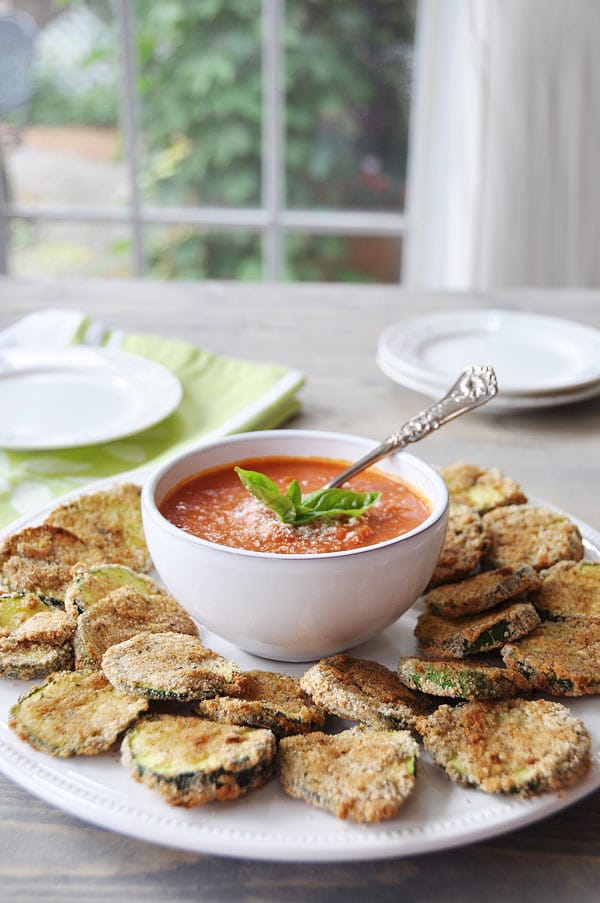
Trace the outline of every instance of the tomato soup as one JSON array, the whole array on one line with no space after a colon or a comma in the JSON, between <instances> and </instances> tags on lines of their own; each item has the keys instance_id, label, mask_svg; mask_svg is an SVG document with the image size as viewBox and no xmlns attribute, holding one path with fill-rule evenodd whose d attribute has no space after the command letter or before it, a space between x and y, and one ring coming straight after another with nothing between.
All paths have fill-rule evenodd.
<instances>
[{"instance_id":1,"label":"tomato soup","mask_svg":"<svg viewBox=\"0 0 600 903\"><path fill-rule=\"evenodd\" d=\"M314 520L300 525L292 525L281 522L276 514L245 489L234 469L233 463L193 475L172 489L159 506L164 517L174 525L200 538L226 546L260 552L284 554L306 554L339 552L376 544L408 532L423 522L430 514L430 505L416 490L399 479L372 467L351 479L344 487L362 492L381 492L379 500L361 515L349 517L338 516ZM348 466L348 462L323 458L265 457L234 462L240 467L266 474L284 493L292 480L298 480L303 496L320 488Z\"/></svg>"}]
</instances>

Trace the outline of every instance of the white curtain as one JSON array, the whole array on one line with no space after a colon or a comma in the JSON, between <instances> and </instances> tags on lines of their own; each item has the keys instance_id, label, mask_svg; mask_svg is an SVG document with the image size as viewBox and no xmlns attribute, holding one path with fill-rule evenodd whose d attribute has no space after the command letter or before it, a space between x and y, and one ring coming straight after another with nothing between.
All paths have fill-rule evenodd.
<instances>
[{"instance_id":1,"label":"white curtain","mask_svg":"<svg viewBox=\"0 0 600 903\"><path fill-rule=\"evenodd\" d=\"M408 200L409 227L405 255L404 281L411 286L457 289L514 286L600 286L600 0L421 0L418 30L416 78Z\"/></svg>"}]
</instances>

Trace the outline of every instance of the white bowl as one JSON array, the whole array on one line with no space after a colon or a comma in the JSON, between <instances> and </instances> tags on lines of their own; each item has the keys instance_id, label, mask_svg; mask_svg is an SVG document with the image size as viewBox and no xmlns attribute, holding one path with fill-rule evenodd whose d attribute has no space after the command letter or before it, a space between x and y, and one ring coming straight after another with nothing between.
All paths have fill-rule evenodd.
<instances>
[{"instance_id":1,"label":"white bowl","mask_svg":"<svg viewBox=\"0 0 600 903\"><path fill-rule=\"evenodd\" d=\"M412 531L378 544L340 552L317 554L273 554L231 548L198 538L171 524L160 512L158 507L169 491L186 478L205 469L250 458L268 456L316 456L353 462L377 444L367 438L330 432L303 430L276 430L240 434L193 448L162 465L142 487L142 513L147 542L156 569L169 590L198 622L212 632L258 656L285 661L309 661L344 651L374 636L401 616L424 590L433 572L443 545L447 519L448 495L445 483L432 467L405 451L385 458L377 466L383 471L401 477L428 499L432 514Z\"/></svg>"}]
</instances>

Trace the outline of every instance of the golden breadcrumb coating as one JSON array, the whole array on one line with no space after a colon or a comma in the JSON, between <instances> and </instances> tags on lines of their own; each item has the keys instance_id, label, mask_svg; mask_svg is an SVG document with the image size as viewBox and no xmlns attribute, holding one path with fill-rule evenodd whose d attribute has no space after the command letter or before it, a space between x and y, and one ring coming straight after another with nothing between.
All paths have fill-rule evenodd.
<instances>
[{"instance_id":1,"label":"golden breadcrumb coating","mask_svg":"<svg viewBox=\"0 0 600 903\"><path fill-rule=\"evenodd\" d=\"M484 515L483 524L489 536L490 543L486 558L494 566L499 567L507 565L517 568L527 563L537 570L549 568L560 560L582 560L584 552L582 540L579 528L565 516L544 507L531 507L523 505L518 505L495 509Z\"/></svg>"},{"instance_id":2,"label":"golden breadcrumb coating","mask_svg":"<svg viewBox=\"0 0 600 903\"><path fill-rule=\"evenodd\" d=\"M417 744L407 731L389 731L355 727L334 735L317 732L285 738L280 741L278 762L281 785L288 795L303 799L308 803L331 812L340 819L348 819L361 823L375 823L395 816L414 788L418 753Z\"/></svg>"},{"instance_id":3,"label":"golden breadcrumb coating","mask_svg":"<svg viewBox=\"0 0 600 903\"><path fill-rule=\"evenodd\" d=\"M376 728L410 728L414 721L415 715L426 710L427 701L406 688L394 673L378 662L340 654L322 660L305 672L300 678L300 686L311 696L315 702L329 713Z\"/></svg>"},{"instance_id":4,"label":"golden breadcrumb coating","mask_svg":"<svg viewBox=\"0 0 600 903\"><path fill-rule=\"evenodd\" d=\"M163 633L141 633L108 648L102 658L102 669L112 684L122 692L157 700L175 699L181 701L197 700L223 693L237 694L243 691L247 681L238 665L204 646L198 637L172 631Z\"/></svg>"},{"instance_id":5,"label":"golden breadcrumb coating","mask_svg":"<svg viewBox=\"0 0 600 903\"><path fill-rule=\"evenodd\" d=\"M472 508L463 504L451 503L449 507L449 515L444 544L437 564L429 583L429 588L463 579L477 569L488 547L488 539L481 516Z\"/></svg>"},{"instance_id":6,"label":"golden breadcrumb coating","mask_svg":"<svg viewBox=\"0 0 600 903\"><path fill-rule=\"evenodd\" d=\"M96 550L100 561L126 565L137 571L148 570L152 564L146 544L142 523L140 503L141 487L131 483L123 483L105 490L81 495L76 499L54 509L48 517L45 523L67 529L82 539L88 547Z\"/></svg>"},{"instance_id":7,"label":"golden breadcrumb coating","mask_svg":"<svg viewBox=\"0 0 600 903\"><path fill-rule=\"evenodd\" d=\"M245 685L239 699L221 696L201 701L192 708L196 713L211 720L267 728L273 731L277 738L299 733L304 733L321 728L325 725L325 713L302 689L298 679L278 672L252 670L244 673Z\"/></svg>"},{"instance_id":8,"label":"golden breadcrumb coating","mask_svg":"<svg viewBox=\"0 0 600 903\"><path fill-rule=\"evenodd\" d=\"M508 640L516 639L529 633L540 624L540 619L534 607L529 603L513 603L509 602L481 614L452 619L428 613L419 616L414 633L426 654L435 658L460 658L498 648Z\"/></svg>"},{"instance_id":9,"label":"golden breadcrumb coating","mask_svg":"<svg viewBox=\"0 0 600 903\"><path fill-rule=\"evenodd\" d=\"M120 693L114 689L100 671L85 670L55 673L43 686L35 687L22 697L10 710L9 727L33 747L54 756L67 757L82 755L96 755L109 749L121 734L148 706L147 701Z\"/></svg>"},{"instance_id":10,"label":"golden breadcrumb coating","mask_svg":"<svg viewBox=\"0 0 600 903\"><path fill-rule=\"evenodd\" d=\"M589 769L591 741L584 724L559 703L542 700L513 699L499 702L472 701L453 707L442 705L431 716L420 718L418 727L426 749L436 763L444 768L451 780L461 785L476 787L486 792L515 795L525 797L544 792L561 790L571 785Z\"/></svg>"},{"instance_id":11,"label":"golden breadcrumb coating","mask_svg":"<svg viewBox=\"0 0 600 903\"><path fill-rule=\"evenodd\" d=\"M476 574L458 582L439 586L426 593L424 598L429 612L451 618L456 618L485 611L503 602L514 599L522 594L536 590L541 586L541 580L536 571L527 564L522 567L515 569L507 566Z\"/></svg>"}]
</instances>

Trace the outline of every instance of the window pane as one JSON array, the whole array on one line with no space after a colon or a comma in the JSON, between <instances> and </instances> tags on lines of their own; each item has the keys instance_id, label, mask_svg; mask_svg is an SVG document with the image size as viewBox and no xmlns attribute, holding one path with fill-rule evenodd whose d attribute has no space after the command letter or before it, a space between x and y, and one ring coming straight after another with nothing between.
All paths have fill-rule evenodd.
<instances>
[{"instance_id":1,"label":"window pane","mask_svg":"<svg viewBox=\"0 0 600 903\"><path fill-rule=\"evenodd\" d=\"M291 281L322 281L399 283L402 251L402 238L381 237L290 234L286 239L286 278Z\"/></svg>"},{"instance_id":2,"label":"window pane","mask_svg":"<svg viewBox=\"0 0 600 903\"><path fill-rule=\"evenodd\" d=\"M145 231L145 250L149 261L148 272L149 277L161 279L237 279L252 281L262 279L261 250L261 236L243 231L233 231L229 233L211 232L190 226L180 225L176 226L148 226Z\"/></svg>"},{"instance_id":3,"label":"window pane","mask_svg":"<svg viewBox=\"0 0 600 903\"><path fill-rule=\"evenodd\" d=\"M81 205L122 206L127 200L125 173L121 152L122 143L118 127L118 78L116 32L111 3L80 4L64 9L55 4L36 4L39 15L32 51L31 65L18 69L23 102L15 106L5 99L0 112L3 123L2 136L10 201L21 205L77 207ZM8 51L19 57L23 49L17 37Z\"/></svg>"},{"instance_id":4,"label":"window pane","mask_svg":"<svg viewBox=\"0 0 600 903\"><path fill-rule=\"evenodd\" d=\"M261 142L261 0L170 0L166 2L138 1L135 5L141 119L143 132L143 190L145 198L153 203L175 206L255 206L260 204Z\"/></svg>"},{"instance_id":5,"label":"window pane","mask_svg":"<svg viewBox=\"0 0 600 903\"><path fill-rule=\"evenodd\" d=\"M12 220L9 232L9 270L12 275L28 277L59 277L126 278L132 276L132 263L131 244L128 227L118 224Z\"/></svg>"},{"instance_id":6,"label":"window pane","mask_svg":"<svg viewBox=\"0 0 600 903\"><path fill-rule=\"evenodd\" d=\"M416 3L412 0L332 0L323 3L306 0L286 0L286 174L288 206L297 208L370 209L402 210L404 204L408 129Z\"/></svg>"}]
</instances>

